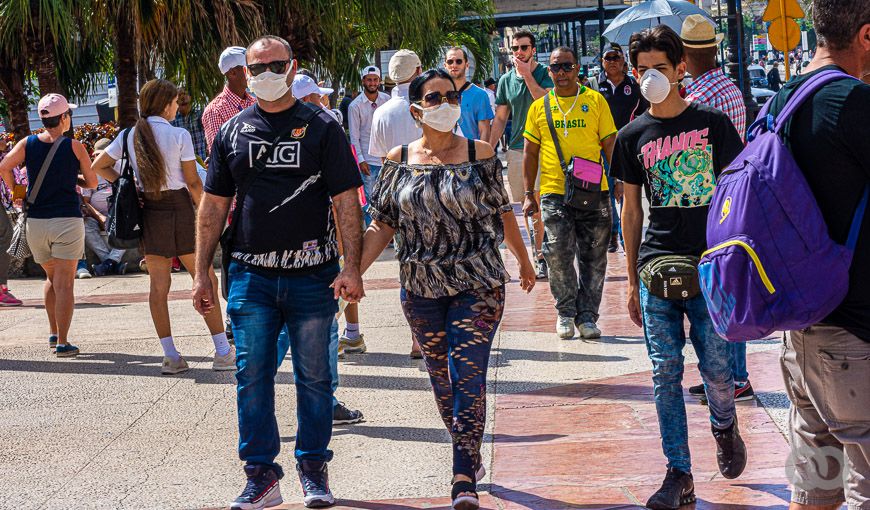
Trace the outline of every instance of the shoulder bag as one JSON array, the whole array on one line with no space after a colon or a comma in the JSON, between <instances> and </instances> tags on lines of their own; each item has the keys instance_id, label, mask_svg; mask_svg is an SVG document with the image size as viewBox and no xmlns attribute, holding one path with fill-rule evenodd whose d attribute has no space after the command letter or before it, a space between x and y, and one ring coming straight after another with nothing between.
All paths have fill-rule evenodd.
<instances>
[{"instance_id":1,"label":"shoulder bag","mask_svg":"<svg viewBox=\"0 0 870 510\"><path fill-rule=\"evenodd\" d=\"M109 199L109 208L106 228L108 239L108 243L112 248L121 249L129 249L138 247L142 232L142 210L139 200L139 196L130 160L127 141L130 130L125 129L122 136L123 151L122 155L123 165L119 178L112 183L112 195Z\"/></svg>"},{"instance_id":2,"label":"shoulder bag","mask_svg":"<svg viewBox=\"0 0 870 510\"><path fill-rule=\"evenodd\" d=\"M568 163L563 156L558 136L554 125L550 103L550 92L544 96L544 107L547 123L565 179L565 191L563 198L565 204L575 209L589 211L600 209L602 168L600 162L577 157L573 157Z\"/></svg>"},{"instance_id":3,"label":"shoulder bag","mask_svg":"<svg viewBox=\"0 0 870 510\"><path fill-rule=\"evenodd\" d=\"M35 202L43 182L48 169L62 141L65 137L61 136L54 141L44 161L37 177L25 201L24 208L15 225L10 246L6 252L14 258L23 259L28 257L32 254L26 238L26 229L27 213L29 206Z\"/></svg>"}]
</instances>

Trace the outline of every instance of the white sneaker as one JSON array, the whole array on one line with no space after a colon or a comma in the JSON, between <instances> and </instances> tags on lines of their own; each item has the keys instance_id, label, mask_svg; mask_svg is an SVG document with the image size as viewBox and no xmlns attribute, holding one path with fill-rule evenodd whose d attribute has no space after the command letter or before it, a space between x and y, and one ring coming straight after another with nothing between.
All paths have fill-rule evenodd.
<instances>
[{"instance_id":1,"label":"white sneaker","mask_svg":"<svg viewBox=\"0 0 870 510\"><path fill-rule=\"evenodd\" d=\"M215 355L212 369L215 371L236 371L236 352L235 347L231 345L228 353L223 356L219 356Z\"/></svg>"},{"instance_id":2,"label":"white sneaker","mask_svg":"<svg viewBox=\"0 0 870 510\"><path fill-rule=\"evenodd\" d=\"M596 339L601 337L601 331L594 322L587 322L579 325L579 329L581 338L588 339Z\"/></svg>"},{"instance_id":3,"label":"white sneaker","mask_svg":"<svg viewBox=\"0 0 870 510\"><path fill-rule=\"evenodd\" d=\"M164 375L174 375L188 371L189 366L182 356L175 360L171 358L164 356L162 366L161 373Z\"/></svg>"},{"instance_id":4,"label":"white sneaker","mask_svg":"<svg viewBox=\"0 0 870 510\"><path fill-rule=\"evenodd\" d=\"M559 337L563 339L568 339L573 338L575 334L575 330L574 319L571 317L567 317L559 316L557 320L556 331Z\"/></svg>"},{"instance_id":5,"label":"white sneaker","mask_svg":"<svg viewBox=\"0 0 870 510\"><path fill-rule=\"evenodd\" d=\"M76 278L79 279L88 279L92 278L93 275L91 274L87 268L78 268L76 272Z\"/></svg>"},{"instance_id":6,"label":"white sneaker","mask_svg":"<svg viewBox=\"0 0 870 510\"><path fill-rule=\"evenodd\" d=\"M363 334L361 334L355 339L351 339L343 334L339 340L339 352L343 354L346 353L350 354L359 353L365 353L367 349Z\"/></svg>"}]
</instances>

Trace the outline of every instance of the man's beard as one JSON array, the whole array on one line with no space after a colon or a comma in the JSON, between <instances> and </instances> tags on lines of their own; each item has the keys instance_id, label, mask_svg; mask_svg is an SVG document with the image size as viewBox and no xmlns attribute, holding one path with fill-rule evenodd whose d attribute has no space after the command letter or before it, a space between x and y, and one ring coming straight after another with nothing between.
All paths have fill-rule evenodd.
<instances>
[{"instance_id":1,"label":"man's beard","mask_svg":"<svg viewBox=\"0 0 870 510\"><path fill-rule=\"evenodd\" d=\"M367 92L371 94L374 93L378 91L378 86L365 86L366 93Z\"/></svg>"}]
</instances>

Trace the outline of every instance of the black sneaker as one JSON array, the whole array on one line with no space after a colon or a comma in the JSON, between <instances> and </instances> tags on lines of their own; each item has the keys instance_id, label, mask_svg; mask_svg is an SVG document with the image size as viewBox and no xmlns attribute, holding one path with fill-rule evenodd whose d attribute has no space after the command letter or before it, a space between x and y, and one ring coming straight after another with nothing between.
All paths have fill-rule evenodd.
<instances>
[{"instance_id":1,"label":"black sneaker","mask_svg":"<svg viewBox=\"0 0 870 510\"><path fill-rule=\"evenodd\" d=\"M645 506L654 510L675 510L682 506L695 502L693 478L691 474L682 471L675 468L669 468L664 481L660 489L650 497Z\"/></svg>"},{"instance_id":2,"label":"black sneaker","mask_svg":"<svg viewBox=\"0 0 870 510\"><path fill-rule=\"evenodd\" d=\"M616 253L618 249L618 235L617 233L613 233L610 240L607 251L610 253Z\"/></svg>"},{"instance_id":3,"label":"black sneaker","mask_svg":"<svg viewBox=\"0 0 870 510\"><path fill-rule=\"evenodd\" d=\"M233 510L256 510L283 504L283 499L280 493L279 480L282 476L269 467L261 465L246 465L244 469L247 479L246 485L240 496L229 506Z\"/></svg>"},{"instance_id":4,"label":"black sneaker","mask_svg":"<svg viewBox=\"0 0 870 510\"><path fill-rule=\"evenodd\" d=\"M744 470L747 462L747 457L745 444L739 433L736 417L734 421L729 429L721 430L711 426L712 432L717 444L717 460L720 473L727 479L733 479L738 477Z\"/></svg>"},{"instance_id":5,"label":"black sneaker","mask_svg":"<svg viewBox=\"0 0 870 510\"><path fill-rule=\"evenodd\" d=\"M338 425L360 423L364 418L361 411L348 409L342 402L340 402L333 407L333 420L332 422L333 426Z\"/></svg>"},{"instance_id":6,"label":"black sneaker","mask_svg":"<svg viewBox=\"0 0 870 510\"><path fill-rule=\"evenodd\" d=\"M703 383L693 386L689 387L688 391L691 396L700 397L705 396L705 388Z\"/></svg>"},{"instance_id":7,"label":"black sneaker","mask_svg":"<svg viewBox=\"0 0 870 510\"><path fill-rule=\"evenodd\" d=\"M297 465L297 472L299 476L303 491L303 502L306 507L311 508L319 508L331 506L335 504L335 500L329 488L328 481L328 471L326 462L302 460Z\"/></svg>"}]
</instances>

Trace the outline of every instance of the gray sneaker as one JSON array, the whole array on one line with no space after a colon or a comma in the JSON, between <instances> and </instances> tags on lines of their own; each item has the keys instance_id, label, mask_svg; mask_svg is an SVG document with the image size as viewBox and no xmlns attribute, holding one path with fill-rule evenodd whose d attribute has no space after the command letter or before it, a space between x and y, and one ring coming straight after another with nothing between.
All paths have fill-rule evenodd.
<instances>
[{"instance_id":1,"label":"gray sneaker","mask_svg":"<svg viewBox=\"0 0 870 510\"><path fill-rule=\"evenodd\" d=\"M161 374L166 375L176 375L188 371L189 367L183 357L179 357L177 360L164 356L162 365Z\"/></svg>"},{"instance_id":2,"label":"gray sneaker","mask_svg":"<svg viewBox=\"0 0 870 510\"><path fill-rule=\"evenodd\" d=\"M236 371L236 352L235 347L231 345L228 353L223 356L219 356L215 355L212 369L215 371Z\"/></svg>"},{"instance_id":3,"label":"gray sneaker","mask_svg":"<svg viewBox=\"0 0 870 510\"><path fill-rule=\"evenodd\" d=\"M367 349L363 334L361 334L355 339L351 339L346 336L342 335L339 340L340 352L351 354L358 353L365 353Z\"/></svg>"},{"instance_id":4,"label":"gray sneaker","mask_svg":"<svg viewBox=\"0 0 870 510\"><path fill-rule=\"evenodd\" d=\"M575 333L575 328L574 321L572 317L567 317L559 316L557 319L556 331L558 335L561 339L569 339L574 337Z\"/></svg>"},{"instance_id":5,"label":"gray sneaker","mask_svg":"<svg viewBox=\"0 0 870 510\"><path fill-rule=\"evenodd\" d=\"M579 325L579 329L581 338L588 339L596 339L601 337L601 331L594 322L587 322Z\"/></svg>"}]
</instances>

